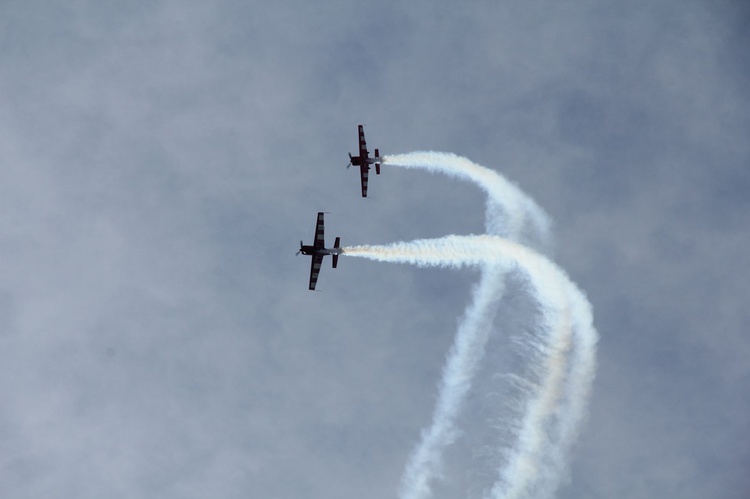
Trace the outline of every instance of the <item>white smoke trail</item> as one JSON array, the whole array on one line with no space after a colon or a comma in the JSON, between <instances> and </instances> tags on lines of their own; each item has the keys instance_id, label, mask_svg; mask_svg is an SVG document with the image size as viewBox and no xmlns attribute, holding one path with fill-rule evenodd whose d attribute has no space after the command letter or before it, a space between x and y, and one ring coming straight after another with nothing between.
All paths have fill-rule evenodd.
<instances>
[{"instance_id":1,"label":"white smoke trail","mask_svg":"<svg viewBox=\"0 0 750 499\"><path fill-rule=\"evenodd\" d=\"M409 499L424 498L430 496L429 482L439 470L442 448L453 442L456 434L454 422L482 355L494 313L492 306L502 294L502 281L497 274L516 269L528 277L542 314L538 333L529 339L543 360L535 367L540 379L528 381L534 385L517 430L516 443L507 453L506 466L498 471L497 480L489 493L491 498L513 498L546 497L554 491L564 470L564 457L575 438L579 424L585 412L585 401L594 376L596 334L592 322L590 306L583 295L563 271L539 254L519 244L494 236L449 236L439 239L397 243L386 246L361 246L345 248L343 254L390 262L447 267L477 266L484 269L482 279L474 294L474 301L467 311L443 375L443 382L432 426L426 431L405 472L401 497Z\"/></svg>"},{"instance_id":2,"label":"white smoke trail","mask_svg":"<svg viewBox=\"0 0 750 499\"><path fill-rule=\"evenodd\" d=\"M488 194L485 225L487 233L501 236L543 250L550 246L550 220L546 213L535 202L516 186L496 171L477 164L464 157L449 153L423 151L396 155L389 155L382 158L384 164L412 169L422 169L431 172L437 172L476 183Z\"/></svg>"},{"instance_id":3,"label":"white smoke trail","mask_svg":"<svg viewBox=\"0 0 750 499\"><path fill-rule=\"evenodd\" d=\"M429 493L428 480L440 472L443 448L454 441L454 422L458 416L474 376L483 357L492 322L503 293L503 276L492 277L485 271L474 295L474 302L466 311L462 319L445 367L431 427L423 432L420 443L410 458L403 479L403 497L411 498L426 497ZM387 165L421 169L473 182L482 188L487 195L485 228L488 233L498 235L545 250L550 247L550 219L542 209L520 189L497 172L475 163L466 158L449 153L431 152L414 152L406 154L385 156L382 161ZM460 371L461 383L455 381Z\"/></svg>"},{"instance_id":4,"label":"white smoke trail","mask_svg":"<svg viewBox=\"0 0 750 499\"><path fill-rule=\"evenodd\" d=\"M562 333L554 334L557 330L570 332L570 317L591 317L588 302L563 273L564 286L558 297L541 293L554 287L538 288L540 303L546 303L538 334L528 340L532 370L538 372L535 389L528 390L535 380L522 380L528 394L523 420L512 425L518 428L515 437L518 444L506 452L506 465L500 469L490 497L545 497L553 491L564 464L563 457L575 438L579 417L584 411L585 403L593 375L596 334L588 321L590 333L571 343L571 338L554 343L551 339L567 337ZM506 258L500 253L490 258L487 250L498 242L473 235L470 244L453 235L439 240L399 243L388 247L388 262L395 252L405 261L422 265L458 266L477 265L483 269L481 281L474 291L474 300L465 312L444 370L432 425L422 433L422 440L411 456L403 477L401 496L406 499L423 499L431 494L429 482L440 473L443 449L454 441L457 434L455 423L483 356L493 320L504 289L504 273L518 265L518 257L529 252L524 247L505 241ZM384 164L427 170L474 182L487 192L486 229L488 233L502 236L542 250L549 248L549 219L542 209L518 188L496 172L450 153L416 152L385 157ZM545 261L554 270L535 275L528 270L544 268L545 264L526 267L526 272L533 282L545 282L540 277L555 275L559 270L544 258L531 252L533 261ZM368 251L382 252L384 247L361 247L348 250L361 252L358 256L378 257ZM434 254L438 243L440 256L431 260L427 257ZM553 304L561 305L556 313Z\"/></svg>"},{"instance_id":5,"label":"white smoke trail","mask_svg":"<svg viewBox=\"0 0 750 499\"><path fill-rule=\"evenodd\" d=\"M474 292L474 302L468 307L460 324L444 370L440 391L431 426L423 432L421 440L407 464L402 485L403 497L426 497L430 494L429 481L434 475L439 473L442 466L442 449L453 443L457 435L454 423L484 353L484 349L504 288L503 275L506 269L487 265L480 281ZM352 256L365 256L365 254L356 254L357 249L349 248L353 251Z\"/></svg>"}]
</instances>

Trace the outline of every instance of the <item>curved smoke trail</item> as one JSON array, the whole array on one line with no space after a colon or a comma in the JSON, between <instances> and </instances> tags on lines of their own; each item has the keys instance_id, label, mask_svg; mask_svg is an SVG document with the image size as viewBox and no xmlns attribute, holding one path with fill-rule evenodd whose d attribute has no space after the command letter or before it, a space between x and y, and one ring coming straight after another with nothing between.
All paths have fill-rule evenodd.
<instances>
[{"instance_id":1,"label":"curved smoke trail","mask_svg":"<svg viewBox=\"0 0 750 499\"><path fill-rule=\"evenodd\" d=\"M405 154L383 156L383 164L411 169L421 169L436 173L441 173L457 178L473 182L485 191L488 197L486 211L485 229L487 233L496 235L517 241L529 246L544 248L548 247L550 238L550 220L546 213L529 197L514 184L495 171L475 163L466 158L454 154L431 151L422 151Z\"/></svg>"},{"instance_id":2,"label":"curved smoke trail","mask_svg":"<svg viewBox=\"0 0 750 499\"><path fill-rule=\"evenodd\" d=\"M539 380L525 381L525 386L535 387L528 392L523 419L516 423L515 445L505 452L505 465L499 470L489 497L545 497L553 492L564 466L564 454L574 440L593 376L596 334L592 326L588 302L562 271L542 256L519 244L492 236L450 236L437 240L424 240L385 246L346 247L343 254L396 262L455 267L470 265L482 268L482 277L473 294L473 301L464 314L444 370L431 426L423 431L421 441L411 456L404 473L401 495L404 499L419 499L431 496L430 483L441 471L443 449L454 442L458 433L455 423L479 366L504 289L504 274L516 268L522 269L534 286L543 314L539 322L540 333L528 339L531 349L542 353L534 368L541 374ZM519 189L494 171L452 154L427 152L384 157L386 164L443 173L477 183L488 195L486 218L487 232L525 243L545 247L549 244L549 219L543 211Z\"/></svg>"},{"instance_id":3,"label":"curved smoke trail","mask_svg":"<svg viewBox=\"0 0 750 499\"><path fill-rule=\"evenodd\" d=\"M504 270L498 267L494 272L484 271L479 284L474 291L474 299L463 315L446 362L431 426L422 432L421 440L408 461L402 481L402 497L414 499L425 497L430 493L429 481L441 472L444 448L453 443L456 437L456 421L483 358L492 325L504 292ZM412 169L421 169L473 182L487 193L487 203L485 228L490 233L544 248L549 247L549 217L537 204L517 187L497 172L454 154L422 151L383 157L384 164Z\"/></svg>"},{"instance_id":4,"label":"curved smoke trail","mask_svg":"<svg viewBox=\"0 0 750 499\"><path fill-rule=\"evenodd\" d=\"M596 333L593 327L590 305L583 294L564 272L543 256L521 245L495 236L447 236L441 239L423 240L380 246L358 246L345 248L343 254L385 262L408 263L423 266L455 267L472 266L483 269L483 279L476 291L474 303L469 307L464 327L480 335L488 334L489 327L481 327L486 320L485 305L496 299L501 286L494 285L498 274L517 270L528 278L541 311L533 346L542 354L537 370L540 374L540 380L530 382L533 390L516 434L517 444L510 450L505 468L498 471L497 480L489 496L495 498L546 497L554 491L564 467L564 456L575 438L578 426L585 413L585 402L594 376ZM456 433L445 414L457 411L463 396L470 387L472 372L467 372L478 354L477 348L482 342L464 340L456 342L443 378L454 385L453 397L440 397L432 426L422 439L440 441L438 445L418 447L426 456L414 456L407 470L403 497L428 497L431 474L426 472L441 458L430 451L452 443Z\"/></svg>"}]
</instances>

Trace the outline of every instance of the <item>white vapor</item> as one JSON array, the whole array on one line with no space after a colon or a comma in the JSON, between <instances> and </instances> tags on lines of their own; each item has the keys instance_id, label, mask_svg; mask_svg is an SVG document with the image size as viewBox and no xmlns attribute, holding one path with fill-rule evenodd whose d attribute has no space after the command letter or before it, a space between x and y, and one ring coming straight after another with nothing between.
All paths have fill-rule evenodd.
<instances>
[{"instance_id":1,"label":"white vapor","mask_svg":"<svg viewBox=\"0 0 750 499\"><path fill-rule=\"evenodd\" d=\"M344 254L383 261L447 267L475 266L482 269L482 277L473 292L473 300L464 313L443 371L438 398L431 425L422 432L421 440L411 455L402 478L401 497L405 499L423 499L431 496L431 483L441 472L444 449L455 441L459 432L455 425L475 375L479 369L504 290L505 274L516 269L522 271L531 283L542 314L537 323L537 330L525 338L532 379L524 379L523 414L520 420L511 422L515 445L496 451L503 465L495 471L496 478L491 490L485 491L489 498L547 497L554 491L565 469L564 458L574 439L583 415L595 368L595 347L597 336L592 324L590 306L583 295L563 272L543 256L525 247L530 246L543 250L549 247L549 218L533 200L497 172L450 153L416 152L383 157L386 165L427 170L474 182L487 193L486 231L493 236L450 236L434 240L422 240L385 246L363 246L344 248Z\"/></svg>"},{"instance_id":2,"label":"white vapor","mask_svg":"<svg viewBox=\"0 0 750 499\"><path fill-rule=\"evenodd\" d=\"M489 338L493 321L504 291L504 269L498 268L492 273L487 269L483 272L481 282L475 291L473 304L468 307L463 316L445 366L437 402L431 427L423 431L421 440L408 461L402 482L403 496L408 499L429 496L429 480L440 472L442 464L442 450L455 440L455 423L476 373L484 356L485 346ZM487 193L486 226L486 232L544 248L549 248L549 217L537 204L517 187L497 172L454 154L430 151L385 156L382 161L389 166L422 169L434 173L443 173L455 178L472 181Z\"/></svg>"},{"instance_id":3,"label":"white vapor","mask_svg":"<svg viewBox=\"0 0 750 499\"><path fill-rule=\"evenodd\" d=\"M439 239L423 240L379 246L346 247L343 254L385 262L408 263L423 266L454 267L473 266L483 269L482 279L474 294L474 301L467 311L443 375L443 385L431 427L426 431L405 472L402 497L412 499L430 496L429 482L439 470L441 449L455 440L454 420L481 356L495 310L492 306L502 293L504 272L517 270L528 278L541 311L537 332L527 339L541 355L535 370L539 375L539 380L527 380L533 388L529 394L522 421L518 421L515 446L508 450L505 467L497 471L497 480L488 496L494 498L548 497L554 490L564 470L564 457L575 438L579 424L585 413L585 402L594 376L596 333L593 327L590 305L584 296L563 271L543 256L521 245L496 236L448 236Z\"/></svg>"},{"instance_id":4,"label":"white vapor","mask_svg":"<svg viewBox=\"0 0 750 499\"><path fill-rule=\"evenodd\" d=\"M543 249L549 245L550 220L546 213L529 197L515 185L496 171L477 164L464 157L449 153L430 151L422 151L404 154L383 156L383 164L411 169L421 169L436 173L441 173L454 177L474 182L488 194L485 229L488 233L508 238L529 245Z\"/></svg>"}]
</instances>

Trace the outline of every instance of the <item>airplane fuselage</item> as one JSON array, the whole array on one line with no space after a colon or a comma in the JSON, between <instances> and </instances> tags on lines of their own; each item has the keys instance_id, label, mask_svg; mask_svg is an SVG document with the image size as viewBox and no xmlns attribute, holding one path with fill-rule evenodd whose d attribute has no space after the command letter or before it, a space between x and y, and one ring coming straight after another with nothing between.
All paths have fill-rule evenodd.
<instances>
[{"instance_id":1,"label":"airplane fuselage","mask_svg":"<svg viewBox=\"0 0 750 499\"><path fill-rule=\"evenodd\" d=\"M354 166L370 165L381 161L380 158L370 158L368 155L363 158L360 156L351 156L351 164Z\"/></svg>"},{"instance_id":2,"label":"airplane fuselage","mask_svg":"<svg viewBox=\"0 0 750 499\"><path fill-rule=\"evenodd\" d=\"M309 255L307 256L316 255L324 256L327 255L336 255L341 254L341 248L322 248L309 245L301 245L300 252L304 255Z\"/></svg>"},{"instance_id":3,"label":"airplane fuselage","mask_svg":"<svg viewBox=\"0 0 750 499\"><path fill-rule=\"evenodd\" d=\"M358 156L352 156L352 165L356 166L369 165L376 163L380 161L380 158L376 159L365 156L363 160L362 157Z\"/></svg>"}]
</instances>

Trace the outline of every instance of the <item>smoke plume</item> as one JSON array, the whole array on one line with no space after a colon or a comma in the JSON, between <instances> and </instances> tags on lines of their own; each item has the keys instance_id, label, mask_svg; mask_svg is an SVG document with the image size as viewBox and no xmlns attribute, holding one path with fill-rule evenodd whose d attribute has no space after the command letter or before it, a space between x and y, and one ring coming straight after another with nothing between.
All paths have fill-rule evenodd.
<instances>
[{"instance_id":1,"label":"smoke plume","mask_svg":"<svg viewBox=\"0 0 750 499\"><path fill-rule=\"evenodd\" d=\"M444 450L459 438L460 430L456 424L475 376L484 359L486 342L493 333L493 323L505 290L506 277L513 274L528 282L527 291L538 306L533 326L523 337L525 358L530 368L515 383L523 388L517 403L521 409L513 421L500 417L512 439L508 445L494 450L499 466L494 471L493 484L482 491L488 498L518 498L549 497L555 490L567 469L565 460L582 421L595 370L595 350L597 335L593 325L590 305L583 294L561 269L527 245L545 246L548 241L549 220L542 210L518 188L493 171L452 154L438 153L413 153L384 158L384 164L444 173L475 182L488 193L486 221L488 235L468 236L448 236L437 239L395 243L381 246L345 247L342 254L385 262L442 267L476 267L482 271L480 281L473 291L473 299L464 313L444 369L431 425L423 431L420 442L411 454L402 479L401 495L402 499L423 499L431 496L434 483L442 473Z\"/></svg>"}]
</instances>

